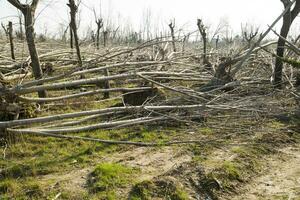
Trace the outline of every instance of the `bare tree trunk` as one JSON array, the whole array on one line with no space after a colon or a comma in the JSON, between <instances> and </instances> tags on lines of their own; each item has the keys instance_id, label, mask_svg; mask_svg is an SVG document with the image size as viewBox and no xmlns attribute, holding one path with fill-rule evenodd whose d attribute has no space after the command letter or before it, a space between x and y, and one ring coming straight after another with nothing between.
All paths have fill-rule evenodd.
<instances>
[{"instance_id":1,"label":"bare tree trunk","mask_svg":"<svg viewBox=\"0 0 300 200\"><path fill-rule=\"evenodd\" d=\"M2 22L1 25L4 31L7 38L9 37L8 34L9 36L8 31L6 27Z\"/></svg>"},{"instance_id":2,"label":"bare tree trunk","mask_svg":"<svg viewBox=\"0 0 300 200\"><path fill-rule=\"evenodd\" d=\"M13 26L11 20L8 24L8 32L10 44L11 52L11 57L14 61L15 59L14 49L13 36Z\"/></svg>"},{"instance_id":3,"label":"bare tree trunk","mask_svg":"<svg viewBox=\"0 0 300 200\"><path fill-rule=\"evenodd\" d=\"M67 26L63 33L62 37L61 38L61 39L65 44L66 40L66 35L69 28L69 26Z\"/></svg>"},{"instance_id":4,"label":"bare tree trunk","mask_svg":"<svg viewBox=\"0 0 300 200\"><path fill-rule=\"evenodd\" d=\"M174 30L175 26L175 19L173 23L172 21L169 25L171 31L172 43L173 47L173 51L176 52L175 36Z\"/></svg>"},{"instance_id":5,"label":"bare tree trunk","mask_svg":"<svg viewBox=\"0 0 300 200\"><path fill-rule=\"evenodd\" d=\"M73 30L72 32L71 24L69 25L70 39L70 48L73 49L74 48L73 45L74 44L73 39Z\"/></svg>"},{"instance_id":6,"label":"bare tree trunk","mask_svg":"<svg viewBox=\"0 0 300 200\"><path fill-rule=\"evenodd\" d=\"M295 5L292 11L288 11L284 16L283 19L283 23L280 34L281 37L279 37L277 45L277 55L278 57L276 58L274 72L274 84L277 88L281 88L282 86L282 77L283 63L281 59L280 58L284 57L285 43L285 38L287 37L292 23L299 13L300 9L300 0L297 0ZM284 5L285 8L291 3L290 0L281 0Z\"/></svg>"},{"instance_id":7,"label":"bare tree trunk","mask_svg":"<svg viewBox=\"0 0 300 200\"><path fill-rule=\"evenodd\" d=\"M218 35L215 42L215 47L217 51L219 46L219 44L218 46L219 42L219 35Z\"/></svg>"},{"instance_id":8,"label":"bare tree trunk","mask_svg":"<svg viewBox=\"0 0 300 200\"><path fill-rule=\"evenodd\" d=\"M19 14L18 19L19 17L19 32L20 30L19 34L19 38L20 40L24 40L23 26L22 23L22 14Z\"/></svg>"},{"instance_id":9,"label":"bare tree trunk","mask_svg":"<svg viewBox=\"0 0 300 200\"><path fill-rule=\"evenodd\" d=\"M257 36L259 32L259 28L257 27L252 26L254 25L250 25L246 24L245 26L241 25L242 35L243 39L247 42L247 48L250 48L252 44L252 43L255 39Z\"/></svg>"},{"instance_id":10,"label":"bare tree trunk","mask_svg":"<svg viewBox=\"0 0 300 200\"><path fill-rule=\"evenodd\" d=\"M42 78L43 74L40 64L39 58L38 55L35 44L34 34L33 21L33 15L28 13L34 13L35 9L34 7L34 11L28 7L26 14L24 14L25 18L25 25L26 29L25 30L26 34L26 38L31 59L31 66L33 70L33 73L36 79L38 79ZM39 93L39 97L44 98L47 96L46 91L40 91Z\"/></svg>"},{"instance_id":11,"label":"bare tree trunk","mask_svg":"<svg viewBox=\"0 0 300 200\"><path fill-rule=\"evenodd\" d=\"M96 45L97 49L99 49L100 43L100 30L103 26L103 24L102 19L97 19L99 20L96 20L97 27L96 38Z\"/></svg>"},{"instance_id":12,"label":"bare tree trunk","mask_svg":"<svg viewBox=\"0 0 300 200\"><path fill-rule=\"evenodd\" d=\"M108 31L107 30L103 32L103 35L104 47L106 47L107 43Z\"/></svg>"},{"instance_id":13,"label":"bare tree trunk","mask_svg":"<svg viewBox=\"0 0 300 200\"><path fill-rule=\"evenodd\" d=\"M35 44L34 35L34 31L33 20L35 15L35 11L39 0L33 0L31 4L31 5L26 4L22 4L17 0L9 0L7 1L20 10L21 10L24 16L25 22L25 30L27 43L29 52L31 59L31 65L35 79L39 79L42 78L43 74L40 64L39 58L38 55ZM43 90L38 92L40 98L43 98L47 97L47 93Z\"/></svg>"},{"instance_id":14,"label":"bare tree trunk","mask_svg":"<svg viewBox=\"0 0 300 200\"><path fill-rule=\"evenodd\" d=\"M71 20L70 25L73 33L75 46L77 55L78 63L79 67L82 67L82 62L80 49L79 44L79 40L77 32L76 18L76 14L78 9L76 5L75 4L74 0L69 0L69 4L67 4L70 8L70 14Z\"/></svg>"},{"instance_id":15,"label":"bare tree trunk","mask_svg":"<svg viewBox=\"0 0 300 200\"><path fill-rule=\"evenodd\" d=\"M200 19L197 20L197 25L202 38L203 44L203 64L205 65L205 69L211 71L213 70L212 64L210 63L208 58L207 57L207 38L206 27L204 25L202 20Z\"/></svg>"},{"instance_id":16,"label":"bare tree trunk","mask_svg":"<svg viewBox=\"0 0 300 200\"><path fill-rule=\"evenodd\" d=\"M206 29L201 19L198 19L197 22L198 29L201 35L203 43L203 64L206 64L207 56L207 36Z\"/></svg>"}]
</instances>

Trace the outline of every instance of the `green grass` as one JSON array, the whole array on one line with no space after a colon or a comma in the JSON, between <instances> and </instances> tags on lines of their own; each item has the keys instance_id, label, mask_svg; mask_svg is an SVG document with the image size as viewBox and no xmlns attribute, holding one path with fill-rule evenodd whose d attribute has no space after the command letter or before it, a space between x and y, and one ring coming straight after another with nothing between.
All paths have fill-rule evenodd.
<instances>
[{"instance_id":1,"label":"green grass","mask_svg":"<svg viewBox=\"0 0 300 200\"><path fill-rule=\"evenodd\" d=\"M147 180L136 184L132 189L130 193L129 199L132 200L150 200L160 198L158 199L175 200L186 200L190 199L186 191L176 183L171 181L165 180L155 181L151 181Z\"/></svg>"},{"instance_id":2,"label":"green grass","mask_svg":"<svg viewBox=\"0 0 300 200\"><path fill-rule=\"evenodd\" d=\"M91 142L78 140L64 140L53 138L48 138L24 135L21 135L16 143L9 146L5 151L5 159L2 155L0 158L0 182L4 180L18 180L18 182L14 182L15 188L21 188L30 183L26 182L28 178L35 180L45 175L58 174L65 174L75 170L93 166L97 163L101 162L103 158L116 152L125 151L133 147L128 146L116 145L111 145ZM75 134L77 135L112 140L125 140L147 142L160 142L175 137L178 133L177 129L171 128L165 128L162 130L157 130L145 127L144 125L114 130L99 130ZM57 190L53 189L48 190L45 188L41 188L47 197L47 195L52 196L52 192ZM15 198L19 196L15 196L13 192L9 194L10 195ZM23 197L27 197L26 193L22 193ZM7 189L4 194L8 195Z\"/></svg>"},{"instance_id":3,"label":"green grass","mask_svg":"<svg viewBox=\"0 0 300 200\"><path fill-rule=\"evenodd\" d=\"M224 161L222 168L223 168L226 174L225 175L231 180L241 180L241 172L238 165L237 167L237 164L229 161L228 161Z\"/></svg>"},{"instance_id":4,"label":"green grass","mask_svg":"<svg viewBox=\"0 0 300 200\"><path fill-rule=\"evenodd\" d=\"M17 182L17 180L9 179L5 179L0 182L0 196L2 196L3 194L3 196L8 198L12 196L14 196L14 195L19 193L21 189Z\"/></svg>"},{"instance_id":5,"label":"green grass","mask_svg":"<svg viewBox=\"0 0 300 200\"><path fill-rule=\"evenodd\" d=\"M110 163L102 163L98 165L97 166L91 174L89 180L88 184L89 190L93 193L98 193L98 196L104 198L104 197L108 199L117 199L117 197L116 190L127 186L127 187L131 185L134 178L133 179L135 173L137 173L137 169L135 169L118 164Z\"/></svg>"}]
</instances>

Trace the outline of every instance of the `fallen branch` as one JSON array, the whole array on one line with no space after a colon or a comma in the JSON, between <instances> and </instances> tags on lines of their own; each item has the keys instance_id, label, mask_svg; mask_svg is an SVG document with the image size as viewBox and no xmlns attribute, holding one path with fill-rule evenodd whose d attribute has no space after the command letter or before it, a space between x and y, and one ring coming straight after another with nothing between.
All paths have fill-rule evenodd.
<instances>
[{"instance_id":1,"label":"fallen branch","mask_svg":"<svg viewBox=\"0 0 300 200\"><path fill-rule=\"evenodd\" d=\"M126 112L135 111L152 110L167 110L188 109L196 109L213 108L215 107L221 109L223 107L210 105L208 106L201 104L197 104L199 105L195 105L167 106L138 106L118 107L114 107L96 110L78 112L63 114L56 115L43 117L27 119L23 119L11 121L4 121L0 122L0 128L8 128L25 125L30 125L36 123L41 123L54 121L66 119L70 118L74 118L93 115L100 114L115 112L122 112L120 111ZM233 108L228 108L231 109Z\"/></svg>"},{"instance_id":2,"label":"fallen branch","mask_svg":"<svg viewBox=\"0 0 300 200\"><path fill-rule=\"evenodd\" d=\"M209 140L205 141L195 140L173 141L155 143L155 142L148 143L142 142L121 141L111 140L105 140L96 138L86 137L77 136L63 135L55 134L51 133L47 133L36 131L24 131L12 129L8 129L8 132L18 134L28 134L41 136L46 137L51 137L63 139L74 140L81 140L101 143L115 145L125 145L144 146L148 147L161 146L167 146L181 144L193 144L191 143L200 144L204 144L210 142L215 142L218 140Z\"/></svg>"},{"instance_id":3,"label":"fallen branch","mask_svg":"<svg viewBox=\"0 0 300 200\"><path fill-rule=\"evenodd\" d=\"M21 101L26 102L35 102L42 103L59 101L76 98L84 96L88 96L95 95L100 93L113 92L127 92L142 91L151 89L151 87L143 87L141 88L117 88L105 89L101 89L90 91L80 93L56 97L48 98L36 98L24 97L20 96L17 98Z\"/></svg>"},{"instance_id":4,"label":"fallen branch","mask_svg":"<svg viewBox=\"0 0 300 200\"><path fill-rule=\"evenodd\" d=\"M294 1L290 2L288 6L286 6L285 10L281 13L282 14L275 19L275 20L269 27L260 37L257 42L254 43L252 47L248 50L248 53L244 56L243 57L239 63L237 63L235 68L232 72L232 75L236 74L243 66L244 63L249 57L252 53L255 48L255 47L259 46L259 45L262 41L268 34L272 29L280 20L288 11L289 13L289 11L292 6L296 1L297 0L292 0Z\"/></svg>"},{"instance_id":5,"label":"fallen branch","mask_svg":"<svg viewBox=\"0 0 300 200\"><path fill-rule=\"evenodd\" d=\"M202 97L198 96L192 95L183 91L181 91L177 89L173 88L169 86L167 86L156 81L150 79L144 76L140 73L137 73L137 75L145 80L146 80L161 87L165 88L171 91L179 93L193 98L202 100L207 101L208 101L208 100Z\"/></svg>"},{"instance_id":6,"label":"fallen branch","mask_svg":"<svg viewBox=\"0 0 300 200\"><path fill-rule=\"evenodd\" d=\"M65 133L75 133L87 131L90 131L98 129L105 129L120 126L124 127L125 126L129 126L148 123L159 121L167 119L168 118L162 117L143 117L141 118L126 120L117 121L113 122L109 122L94 124L89 125L80 127L65 128L51 129L38 129L34 128L30 129L19 129L19 131L24 132L22 133L29 131L27 132L35 131L40 132L57 134L60 133L60 134Z\"/></svg>"}]
</instances>

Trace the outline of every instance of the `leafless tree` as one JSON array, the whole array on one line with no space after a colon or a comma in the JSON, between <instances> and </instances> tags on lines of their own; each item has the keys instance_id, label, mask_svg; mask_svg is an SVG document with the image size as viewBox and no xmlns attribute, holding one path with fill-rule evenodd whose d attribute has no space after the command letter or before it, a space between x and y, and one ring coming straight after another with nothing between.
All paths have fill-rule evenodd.
<instances>
[{"instance_id":1,"label":"leafless tree","mask_svg":"<svg viewBox=\"0 0 300 200\"><path fill-rule=\"evenodd\" d=\"M170 22L169 26L171 33L172 41L173 51L176 52L175 36L174 27L175 29L175 19L172 19L174 20Z\"/></svg>"},{"instance_id":2,"label":"leafless tree","mask_svg":"<svg viewBox=\"0 0 300 200\"><path fill-rule=\"evenodd\" d=\"M26 38L30 55L31 59L31 64L33 72L35 79L39 79L42 78L43 74L40 63L37 50L36 48L34 35L34 21L35 13L39 0L32 0L31 4L23 4L18 0L7 0L7 1L18 9L23 13L25 21L25 28ZM46 97L47 95L46 91L39 91L39 97Z\"/></svg>"},{"instance_id":3,"label":"leafless tree","mask_svg":"<svg viewBox=\"0 0 300 200\"><path fill-rule=\"evenodd\" d=\"M19 31L16 31L16 37L21 40L24 40L23 24L22 17L23 19L23 17L21 12L18 12L19 29Z\"/></svg>"},{"instance_id":4,"label":"leafless tree","mask_svg":"<svg viewBox=\"0 0 300 200\"><path fill-rule=\"evenodd\" d=\"M188 43L190 35L191 34L185 34L182 42L182 52L185 52L185 48L187 42Z\"/></svg>"},{"instance_id":5,"label":"leafless tree","mask_svg":"<svg viewBox=\"0 0 300 200\"><path fill-rule=\"evenodd\" d=\"M274 74L274 85L279 88L283 87L282 86L282 77L283 63L281 58L284 56L285 44L285 38L287 38L292 23L299 13L300 11L300 0L296 0L296 2L294 8L288 10L283 17L283 24L281 28L280 34L281 38L280 36L277 43L277 55L275 63ZM289 0L281 0L284 5L285 8L288 8L292 2Z\"/></svg>"},{"instance_id":6,"label":"leafless tree","mask_svg":"<svg viewBox=\"0 0 300 200\"><path fill-rule=\"evenodd\" d=\"M73 43L74 45L73 36L73 31L71 26L71 22L69 25L70 41L70 48L73 49L74 48Z\"/></svg>"},{"instance_id":7,"label":"leafless tree","mask_svg":"<svg viewBox=\"0 0 300 200\"><path fill-rule=\"evenodd\" d=\"M59 23L59 28L58 32L59 30L59 35L60 39L64 42L66 42L67 38L66 40L67 36L66 37L69 28L68 24L66 27L65 24L61 23L60 25Z\"/></svg>"},{"instance_id":8,"label":"leafless tree","mask_svg":"<svg viewBox=\"0 0 300 200\"><path fill-rule=\"evenodd\" d=\"M67 5L69 6L70 10L70 15L71 19L70 23L70 27L73 37L74 35L74 40L76 51L78 62L79 67L82 67L82 62L81 53L79 45L79 40L77 32L76 16L77 10L78 12L78 7L75 3L74 0L69 0L69 3Z\"/></svg>"},{"instance_id":9,"label":"leafless tree","mask_svg":"<svg viewBox=\"0 0 300 200\"><path fill-rule=\"evenodd\" d=\"M9 21L7 29L8 30L8 34L10 43L11 53L11 57L14 61L15 59L14 49L13 34L13 25L11 21Z\"/></svg>"},{"instance_id":10,"label":"leafless tree","mask_svg":"<svg viewBox=\"0 0 300 200\"><path fill-rule=\"evenodd\" d=\"M219 43L219 38L220 40L219 36L220 35L218 35L215 41L215 48L218 49Z\"/></svg>"},{"instance_id":11,"label":"leafless tree","mask_svg":"<svg viewBox=\"0 0 300 200\"><path fill-rule=\"evenodd\" d=\"M95 22L97 26L96 36L95 40L96 38L96 43L95 41L97 49L99 49L100 43L100 31L103 26L103 19L101 17L97 17L95 9L94 10Z\"/></svg>"},{"instance_id":12,"label":"leafless tree","mask_svg":"<svg viewBox=\"0 0 300 200\"><path fill-rule=\"evenodd\" d=\"M99 49L100 43L100 31L103 26L103 20L100 18L96 20L97 27L96 38L96 45L97 49Z\"/></svg>"},{"instance_id":13,"label":"leafless tree","mask_svg":"<svg viewBox=\"0 0 300 200\"><path fill-rule=\"evenodd\" d=\"M2 23L1 24L1 25L7 38L8 38L8 34L9 35L7 27Z\"/></svg>"},{"instance_id":14,"label":"leafless tree","mask_svg":"<svg viewBox=\"0 0 300 200\"><path fill-rule=\"evenodd\" d=\"M203 64L205 65L205 69L210 71L210 70L214 69L212 67L212 65L209 61L207 55L207 29L204 25L202 20L201 19L197 19L197 23L198 29L201 35L203 44Z\"/></svg>"},{"instance_id":15,"label":"leafless tree","mask_svg":"<svg viewBox=\"0 0 300 200\"><path fill-rule=\"evenodd\" d=\"M207 59L207 38L206 27L204 25L202 20L201 19L197 19L197 26L202 38L203 46L203 61L204 65Z\"/></svg>"},{"instance_id":16,"label":"leafless tree","mask_svg":"<svg viewBox=\"0 0 300 200\"><path fill-rule=\"evenodd\" d=\"M104 30L106 31L103 31L103 37L104 47L106 47L107 46L108 34L109 33L108 30Z\"/></svg>"},{"instance_id":17,"label":"leafless tree","mask_svg":"<svg viewBox=\"0 0 300 200\"><path fill-rule=\"evenodd\" d=\"M258 35L259 31L259 27L255 27L254 25L250 25L246 23L246 25L245 26L241 25L242 36L245 41L247 42L248 48L250 47L253 41Z\"/></svg>"}]
</instances>

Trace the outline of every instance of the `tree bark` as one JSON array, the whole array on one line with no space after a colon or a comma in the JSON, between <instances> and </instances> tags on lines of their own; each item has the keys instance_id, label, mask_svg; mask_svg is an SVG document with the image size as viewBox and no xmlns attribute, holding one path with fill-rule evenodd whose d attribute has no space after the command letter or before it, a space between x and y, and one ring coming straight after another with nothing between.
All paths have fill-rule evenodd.
<instances>
[{"instance_id":1,"label":"tree bark","mask_svg":"<svg viewBox=\"0 0 300 200\"><path fill-rule=\"evenodd\" d=\"M108 33L108 31L107 30L103 32L103 37L104 47L108 46L107 45Z\"/></svg>"},{"instance_id":2,"label":"tree bark","mask_svg":"<svg viewBox=\"0 0 300 200\"><path fill-rule=\"evenodd\" d=\"M77 32L76 18L77 6L75 4L74 0L69 0L69 4L67 4L70 8L70 14L71 20L70 24L73 34L75 46L78 60L78 63L79 67L82 67L82 62L80 49L79 44L79 40Z\"/></svg>"},{"instance_id":3,"label":"tree bark","mask_svg":"<svg viewBox=\"0 0 300 200\"><path fill-rule=\"evenodd\" d=\"M24 39L23 27L22 20L22 13L20 13L19 15L18 13L19 23L19 33L17 37L21 40L23 41Z\"/></svg>"},{"instance_id":4,"label":"tree bark","mask_svg":"<svg viewBox=\"0 0 300 200\"><path fill-rule=\"evenodd\" d=\"M174 19L174 24L172 21L169 25L169 26L171 33L172 41L173 51L176 52L177 50L176 51L175 37L174 29L175 27L175 21Z\"/></svg>"},{"instance_id":5,"label":"tree bark","mask_svg":"<svg viewBox=\"0 0 300 200\"><path fill-rule=\"evenodd\" d=\"M100 29L102 28L103 24L102 19L97 19L99 20L96 20L97 27L96 38L96 45L97 49L99 49L100 43Z\"/></svg>"},{"instance_id":6,"label":"tree bark","mask_svg":"<svg viewBox=\"0 0 300 200\"><path fill-rule=\"evenodd\" d=\"M33 0L31 4L31 5L26 4L22 4L17 0L8 0L9 4L10 3L17 8L23 13L25 21L25 30L27 43L29 52L31 59L31 65L35 79L41 79L43 75L42 69L41 68L37 50L36 48L34 36L34 28L33 24L34 24L33 20L35 15L36 8L39 1L40 0ZM45 90L38 92L40 98L44 98L48 96Z\"/></svg>"},{"instance_id":7,"label":"tree bark","mask_svg":"<svg viewBox=\"0 0 300 200\"><path fill-rule=\"evenodd\" d=\"M297 0L295 5L292 11L290 9L283 17L283 24L280 32L280 36L277 43L277 48L276 53L278 57L276 58L274 72L274 83L275 87L280 88L282 87L282 77L283 63L281 59L280 58L284 57L285 45L285 40L287 37L292 23L299 13L300 9L300 0ZM289 0L281 0L284 5L285 9L291 3Z\"/></svg>"},{"instance_id":8,"label":"tree bark","mask_svg":"<svg viewBox=\"0 0 300 200\"><path fill-rule=\"evenodd\" d=\"M70 33L70 48L73 49L74 48L73 45L74 41L73 43L73 31L71 27L71 23L69 26L70 31L69 29Z\"/></svg>"},{"instance_id":9,"label":"tree bark","mask_svg":"<svg viewBox=\"0 0 300 200\"><path fill-rule=\"evenodd\" d=\"M10 43L11 53L11 57L14 61L15 59L14 49L13 36L13 26L11 20L8 25L8 32Z\"/></svg>"},{"instance_id":10,"label":"tree bark","mask_svg":"<svg viewBox=\"0 0 300 200\"><path fill-rule=\"evenodd\" d=\"M197 22L198 29L201 35L203 43L203 64L206 64L207 62L207 36L206 29L201 19L198 19Z\"/></svg>"}]
</instances>

